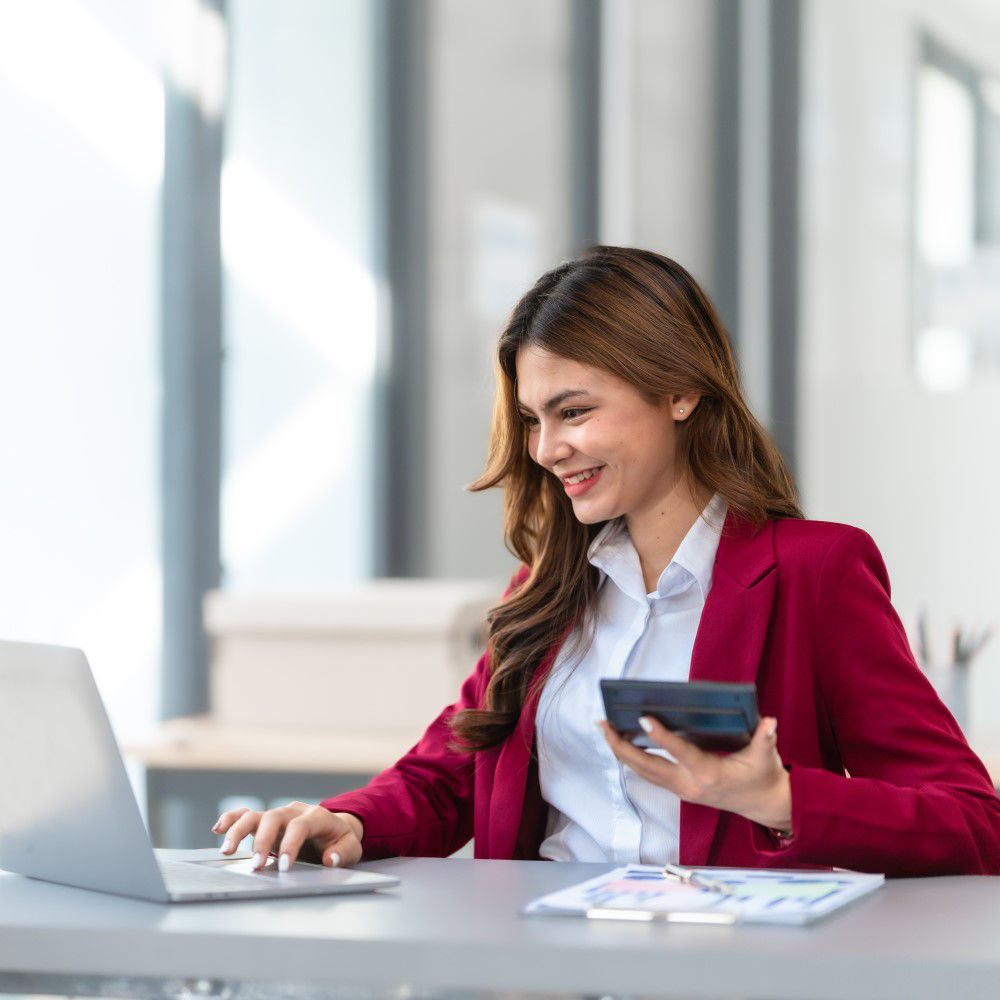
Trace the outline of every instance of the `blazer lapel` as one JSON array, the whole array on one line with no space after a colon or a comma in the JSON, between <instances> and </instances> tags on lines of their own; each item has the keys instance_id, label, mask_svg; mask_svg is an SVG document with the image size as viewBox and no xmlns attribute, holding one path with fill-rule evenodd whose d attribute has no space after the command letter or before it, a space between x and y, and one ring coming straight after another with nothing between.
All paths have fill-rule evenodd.
<instances>
[{"instance_id":1,"label":"blazer lapel","mask_svg":"<svg viewBox=\"0 0 1000 1000\"><path fill-rule=\"evenodd\" d=\"M505 859L513 857L523 814L527 776L530 768L530 756L533 746L535 721L539 697L545 679L565 638L570 633L568 628L560 640L551 647L533 674L530 691L521 712L516 728L503 744L497 761L489 811L490 819L489 840L484 857Z\"/></svg>"},{"instance_id":2,"label":"blazer lapel","mask_svg":"<svg viewBox=\"0 0 1000 1000\"><path fill-rule=\"evenodd\" d=\"M710 593L703 610L692 653L690 680L747 683L755 681L769 626L776 585L773 520L756 530L729 514L726 519L715 562ZM681 802L680 852L682 864L706 865L721 812L715 809L687 802Z\"/></svg>"}]
</instances>

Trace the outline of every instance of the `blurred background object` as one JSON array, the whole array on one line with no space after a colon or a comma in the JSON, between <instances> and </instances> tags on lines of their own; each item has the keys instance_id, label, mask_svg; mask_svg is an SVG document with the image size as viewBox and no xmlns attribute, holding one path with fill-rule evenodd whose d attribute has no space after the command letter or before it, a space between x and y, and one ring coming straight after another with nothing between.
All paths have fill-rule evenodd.
<instances>
[{"instance_id":1,"label":"blurred background object","mask_svg":"<svg viewBox=\"0 0 1000 1000\"><path fill-rule=\"evenodd\" d=\"M986 0L440 0L5 0L0 6L0 188L3 360L0 370L0 635L84 646L121 738L137 740L160 720L197 716L209 710L210 649L201 612L204 594L323 593L377 579L494 581L497 598L514 565L501 540L501 497L462 491L480 470L488 438L495 340L513 303L542 271L596 241L649 247L681 261L709 290L735 339L750 400L794 467L808 516L861 525L883 550L901 614L927 607L935 620L995 621L1000 613L1000 537L988 514L1000 502L1000 262L1000 6ZM971 673L967 731L980 753L1000 757L1000 644L989 643Z\"/></svg>"},{"instance_id":2,"label":"blurred background object","mask_svg":"<svg viewBox=\"0 0 1000 1000\"><path fill-rule=\"evenodd\" d=\"M956 623L945 632L939 627L933 630L926 611L921 610L909 621L908 638L916 659L963 730L968 730L970 713L971 681L970 669L973 661L992 637L993 627L966 627Z\"/></svg>"},{"instance_id":3,"label":"blurred background object","mask_svg":"<svg viewBox=\"0 0 1000 1000\"><path fill-rule=\"evenodd\" d=\"M206 597L205 624L214 649L210 667L212 719L226 727L276 727L292 722L303 731L335 730L339 735L379 735L391 740L398 756L419 739L427 725L454 697L485 645L487 612L497 599L495 582L411 580L381 580L345 587L338 592L299 594L256 592L250 596L215 590Z\"/></svg>"}]
</instances>

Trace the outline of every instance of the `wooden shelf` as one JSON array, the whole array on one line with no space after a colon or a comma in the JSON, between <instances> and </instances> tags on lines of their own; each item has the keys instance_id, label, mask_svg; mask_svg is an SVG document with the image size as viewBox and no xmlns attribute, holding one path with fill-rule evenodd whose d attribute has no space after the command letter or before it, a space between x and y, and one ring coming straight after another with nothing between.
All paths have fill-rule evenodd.
<instances>
[{"instance_id":1,"label":"wooden shelf","mask_svg":"<svg viewBox=\"0 0 1000 1000\"><path fill-rule=\"evenodd\" d=\"M202 771L217 770L262 772L374 774L395 762L415 741L420 734L332 734L281 729L222 726L206 715L171 720L158 727L148 740L132 742L123 748L126 755L152 769Z\"/></svg>"}]
</instances>

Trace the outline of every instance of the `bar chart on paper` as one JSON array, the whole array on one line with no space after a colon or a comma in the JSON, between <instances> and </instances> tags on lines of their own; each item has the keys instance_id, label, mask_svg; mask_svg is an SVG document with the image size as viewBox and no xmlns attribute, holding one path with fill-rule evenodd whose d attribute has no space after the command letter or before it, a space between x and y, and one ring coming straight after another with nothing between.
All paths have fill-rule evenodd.
<instances>
[{"instance_id":1,"label":"bar chart on paper","mask_svg":"<svg viewBox=\"0 0 1000 1000\"><path fill-rule=\"evenodd\" d=\"M620 911L638 915L677 914L727 914L740 921L782 924L804 924L813 922L884 885L884 875L834 871L703 868L691 870L694 876L705 880L711 887L681 881L669 876L659 866L629 865L572 887L552 893L531 902L523 912L527 915L593 916L604 911Z\"/></svg>"}]
</instances>

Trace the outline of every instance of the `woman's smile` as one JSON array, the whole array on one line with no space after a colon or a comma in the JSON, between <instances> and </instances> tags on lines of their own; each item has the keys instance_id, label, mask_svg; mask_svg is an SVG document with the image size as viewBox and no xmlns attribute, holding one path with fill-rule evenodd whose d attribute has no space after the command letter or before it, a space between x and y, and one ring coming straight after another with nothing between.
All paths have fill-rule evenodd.
<instances>
[{"instance_id":1,"label":"woman's smile","mask_svg":"<svg viewBox=\"0 0 1000 1000\"><path fill-rule=\"evenodd\" d=\"M604 466L597 466L568 477L561 477L566 493L572 498L578 497L589 491L596 486L601 477Z\"/></svg>"}]
</instances>

